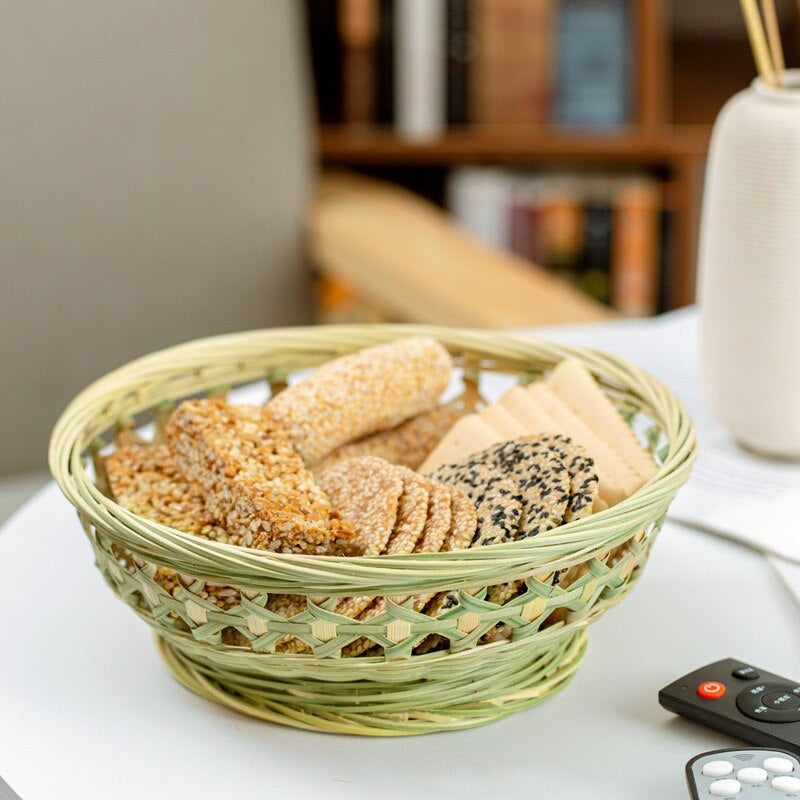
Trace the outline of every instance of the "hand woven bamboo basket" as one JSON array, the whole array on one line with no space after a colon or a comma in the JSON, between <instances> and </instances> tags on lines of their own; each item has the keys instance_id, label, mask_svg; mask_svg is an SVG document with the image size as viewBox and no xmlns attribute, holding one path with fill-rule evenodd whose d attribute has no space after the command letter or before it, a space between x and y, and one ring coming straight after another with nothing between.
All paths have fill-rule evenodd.
<instances>
[{"instance_id":1,"label":"hand woven bamboo basket","mask_svg":"<svg viewBox=\"0 0 800 800\"><path fill-rule=\"evenodd\" d=\"M115 593L154 629L161 654L177 679L196 693L254 717L306 729L364 735L393 736L472 727L537 704L564 686L577 669L585 650L587 625L627 594L642 569L672 499L689 474L695 451L694 428L682 404L656 379L617 358L590 350L522 339L493 332L404 325L318 327L256 331L195 341L141 358L101 378L73 400L56 425L50 444L50 468L65 495L76 509L93 548L98 568ZM110 431L155 420L156 438L168 410L182 398L264 380L279 391L289 374L351 351L408 335L432 335L447 347L466 375L466 395L474 395L474 381L481 371L510 373L527 382L570 355L582 360L623 413L647 431L660 468L656 476L631 497L609 509L529 539L454 552L352 558L271 553L214 542L161 525L124 510L106 495L102 475L92 468L92 456L108 444ZM332 612L337 598L364 595L390 597L385 613L364 622ZM454 588L459 590L459 605L435 619L415 612L403 597ZM287 620L265 609L270 593L303 594L307 599L307 609ZM502 606L485 601L485 587L523 578L528 591ZM206 582L234 587L241 600L224 611L203 596ZM363 636L383 647L381 656L341 657L342 648ZM313 655L275 652L275 642L289 633L309 644ZM169 594L154 578L158 566L176 570L183 578L180 589ZM445 638L445 648L417 656L413 648L433 633ZM478 644L501 621L512 629L511 641ZM235 631L237 645L225 643Z\"/></svg>"}]
</instances>

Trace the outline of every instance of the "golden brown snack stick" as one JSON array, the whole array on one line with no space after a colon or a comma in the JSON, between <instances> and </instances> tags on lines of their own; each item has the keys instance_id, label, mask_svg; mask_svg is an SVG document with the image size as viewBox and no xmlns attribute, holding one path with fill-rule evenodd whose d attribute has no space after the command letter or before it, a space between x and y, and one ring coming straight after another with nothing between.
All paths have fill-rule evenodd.
<instances>
[{"instance_id":1,"label":"golden brown snack stick","mask_svg":"<svg viewBox=\"0 0 800 800\"><path fill-rule=\"evenodd\" d=\"M287 432L296 449L308 464L315 463L342 445L377 431L395 427L404 421L436 406L449 381L452 364L448 352L431 337L411 337L344 356L323 365L307 378L277 394L266 404L273 417Z\"/></svg>"}]
</instances>

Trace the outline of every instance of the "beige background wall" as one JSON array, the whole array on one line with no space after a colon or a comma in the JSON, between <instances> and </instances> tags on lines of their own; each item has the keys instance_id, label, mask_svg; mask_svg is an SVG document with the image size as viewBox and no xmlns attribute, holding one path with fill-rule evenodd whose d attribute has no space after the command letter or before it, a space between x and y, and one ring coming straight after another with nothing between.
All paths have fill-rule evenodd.
<instances>
[{"instance_id":1,"label":"beige background wall","mask_svg":"<svg viewBox=\"0 0 800 800\"><path fill-rule=\"evenodd\" d=\"M0 146L0 473L44 465L47 434L63 405L87 382L137 355L190 338L232 330L305 321L308 317L307 281L302 264L303 219L309 179L309 112L305 55L301 48L300 5L292 0L238 0L234 3L199 0L5 0L0 7Z\"/></svg>"}]
</instances>

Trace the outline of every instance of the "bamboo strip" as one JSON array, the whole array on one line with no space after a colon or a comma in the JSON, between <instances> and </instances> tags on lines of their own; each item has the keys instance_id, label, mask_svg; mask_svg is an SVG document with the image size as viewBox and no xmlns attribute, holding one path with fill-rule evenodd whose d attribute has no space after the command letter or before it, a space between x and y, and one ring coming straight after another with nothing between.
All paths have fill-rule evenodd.
<instances>
[{"instance_id":1,"label":"bamboo strip","mask_svg":"<svg viewBox=\"0 0 800 800\"><path fill-rule=\"evenodd\" d=\"M776 85L774 71L760 15L755 0L740 0L742 10L755 62L761 78L767 85L772 87Z\"/></svg>"},{"instance_id":2,"label":"bamboo strip","mask_svg":"<svg viewBox=\"0 0 800 800\"><path fill-rule=\"evenodd\" d=\"M783 73L785 69L785 60L781 41L779 25L774 0L761 0L761 5L766 31L777 86L783 86Z\"/></svg>"}]
</instances>

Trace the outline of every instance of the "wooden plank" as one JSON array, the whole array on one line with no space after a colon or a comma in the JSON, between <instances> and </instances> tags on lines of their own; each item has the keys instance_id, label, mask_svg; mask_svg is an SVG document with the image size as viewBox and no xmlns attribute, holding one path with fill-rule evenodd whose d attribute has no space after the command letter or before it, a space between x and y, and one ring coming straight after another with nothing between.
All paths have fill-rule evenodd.
<instances>
[{"instance_id":1,"label":"wooden plank","mask_svg":"<svg viewBox=\"0 0 800 800\"><path fill-rule=\"evenodd\" d=\"M399 140L389 128L371 127L355 130L341 126L322 126L319 132L318 149L321 159L328 164L357 165L448 165L462 163L520 163L565 162L654 165L669 164L676 156L705 154L710 136L710 125L663 126L656 131L645 134L637 127L613 134L568 134L549 127L505 124L494 126L470 126L452 130L443 138L434 142L418 144Z\"/></svg>"},{"instance_id":2,"label":"wooden plank","mask_svg":"<svg viewBox=\"0 0 800 800\"><path fill-rule=\"evenodd\" d=\"M613 312L545 271L514 255L484 247L455 226L443 212L410 192L388 184L340 172L321 176L310 216L309 241L313 265L324 273L350 284L358 294L396 318L407 321L498 328L520 327L613 318Z\"/></svg>"}]
</instances>

